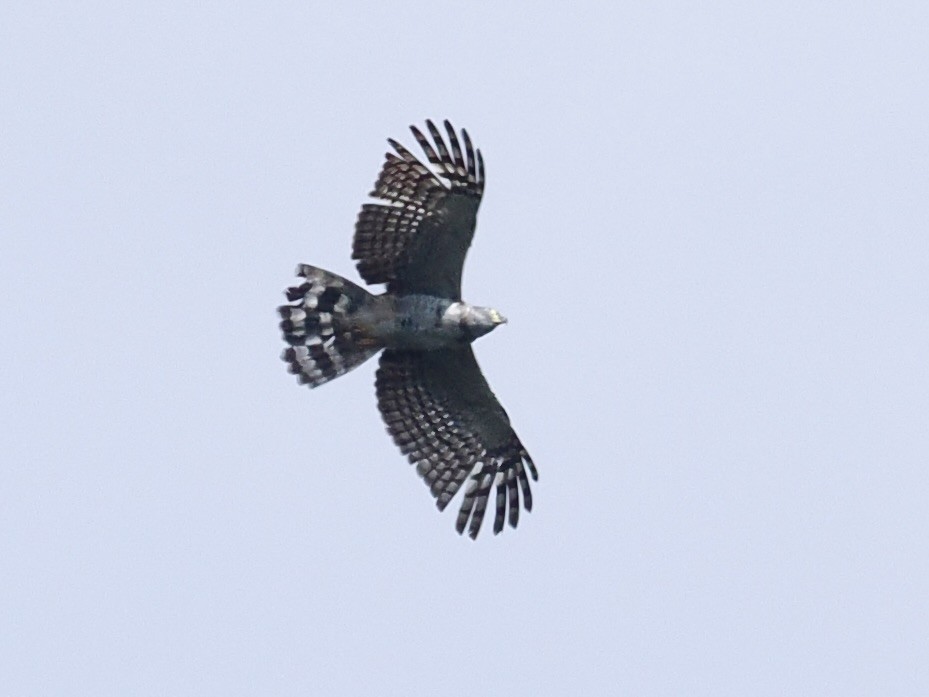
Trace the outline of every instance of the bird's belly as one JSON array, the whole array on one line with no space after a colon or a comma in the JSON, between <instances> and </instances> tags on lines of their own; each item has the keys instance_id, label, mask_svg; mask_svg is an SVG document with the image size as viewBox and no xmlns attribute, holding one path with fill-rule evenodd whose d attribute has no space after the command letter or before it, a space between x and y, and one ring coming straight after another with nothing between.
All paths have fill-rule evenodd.
<instances>
[{"instance_id":1,"label":"bird's belly","mask_svg":"<svg viewBox=\"0 0 929 697\"><path fill-rule=\"evenodd\" d=\"M435 350L459 345L464 341L459 332L454 332L441 328L419 328L415 329L405 328L400 328L386 336L385 344L389 348L408 350Z\"/></svg>"},{"instance_id":2,"label":"bird's belly","mask_svg":"<svg viewBox=\"0 0 929 697\"><path fill-rule=\"evenodd\" d=\"M436 350L460 344L463 340L462 333L458 327L451 327L436 320L434 313L425 315L401 313L397 315L383 336L386 346L390 348L409 350Z\"/></svg>"},{"instance_id":3,"label":"bird's belly","mask_svg":"<svg viewBox=\"0 0 929 697\"><path fill-rule=\"evenodd\" d=\"M366 333L388 348L404 350L435 350L467 343L461 327L442 321L443 314L452 301L428 296L407 296L380 303L365 319ZM386 300L386 296L378 296Z\"/></svg>"}]
</instances>

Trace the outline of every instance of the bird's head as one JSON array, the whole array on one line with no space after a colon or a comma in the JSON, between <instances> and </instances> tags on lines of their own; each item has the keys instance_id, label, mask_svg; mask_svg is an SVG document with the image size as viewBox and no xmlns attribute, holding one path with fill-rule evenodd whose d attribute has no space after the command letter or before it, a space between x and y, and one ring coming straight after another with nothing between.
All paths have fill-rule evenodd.
<instances>
[{"instance_id":1,"label":"bird's head","mask_svg":"<svg viewBox=\"0 0 929 697\"><path fill-rule=\"evenodd\" d=\"M493 308L475 306L462 302L456 302L449 307L445 314L445 321L456 324L470 341L488 333L498 326L507 322L506 318Z\"/></svg>"}]
</instances>

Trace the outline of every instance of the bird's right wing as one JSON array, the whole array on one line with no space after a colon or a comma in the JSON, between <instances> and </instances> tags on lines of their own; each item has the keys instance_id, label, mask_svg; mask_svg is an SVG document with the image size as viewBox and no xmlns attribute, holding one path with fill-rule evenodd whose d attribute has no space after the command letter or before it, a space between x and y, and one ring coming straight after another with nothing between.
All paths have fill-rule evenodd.
<instances>
[{"instance_id":1,"label":"bird's right wing","mask_svg":"<svg viewBox=\"0 0 929 697\"><path fill-rule=\"evenodd\" d=\"M532 500L528 475L538 478L535 466L510 424L506 413L490 389L469 346L459 348L420 352L385 350L381 356L376 382L378 405L391 436L429 486L439 509L443 510L470 475L456 524L459 534L467 527L470 537L475 538L481 526L491 491L496 486L494 533L500 533L508 514L509 525L516 527L519 515L521 489L524 509L531 510Z\"/></svg>"},{"instance_id":2,"label":"bird's right wing","mask_svg":"<svg viewBox=\"0 0 929 697\"><path fill-rule=\"evenodd\" d=\"M420 293L457 300L461 300L461 278L465 257L472 240L484 185L484 165L480 151L474 149L466 130L461 130L461 142L449 121L444 122L451 150L432 121L426 121L433 143L415 126L410 127L435 172L395 140L388 140L397 153L388 153L371 196L388 202L384 204L364 204L357 220L352 256L362 277L370 284L387 283L389 292Z\"/></svg>"}]
</instances>

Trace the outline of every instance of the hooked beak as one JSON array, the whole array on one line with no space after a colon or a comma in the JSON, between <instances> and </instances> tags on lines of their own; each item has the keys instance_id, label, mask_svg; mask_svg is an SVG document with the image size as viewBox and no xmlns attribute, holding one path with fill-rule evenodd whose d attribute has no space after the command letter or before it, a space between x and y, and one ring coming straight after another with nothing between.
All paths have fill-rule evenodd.
<instances>
[{"instance_id":1,"label":"hooked beak","mask_svg":"<svg viewBox=\"0 0 929 697\"><path fill-rule=\"evenodd\" d=\"M491 317L492 320L495 325L503 324L507 323L508 320L498 312L496 310L492 310Z\"/></svg>"}]
</instances>

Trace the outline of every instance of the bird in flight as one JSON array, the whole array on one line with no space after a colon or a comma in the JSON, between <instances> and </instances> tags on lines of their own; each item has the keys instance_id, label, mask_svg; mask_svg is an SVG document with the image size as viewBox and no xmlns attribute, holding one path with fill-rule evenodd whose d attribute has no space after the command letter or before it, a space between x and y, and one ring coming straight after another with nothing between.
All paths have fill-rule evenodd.
<instances>
[{"instance_id":1,"label":"bird in flight","mask_svg":"<svg viewBox=\"0 0 929 697\"><path fill-rule=\"evenodd\" d=\"M491 494L495 490L494 534L501 532L506 521L515 529L519 518L521 497L526 512L533 506L529 478L538 479L537 470L478 366L470 343L507 321L498 311L461 301L461 271L473 236L485 181L483 158L464 129L459 136L447 120L444 124L447 140L432 121L425 122L429 137L413 125L410 130L424 152L428 166L395 140L370 195L381 202L363 204L356 223L352 257L367 284L386 284L386 292L377 295L336 274L303 263L297 267L298 282L285 292L289 303L278 308L284 340L288 345L281 356L300 383L314 388L348 372L382 350L376 377L377 404L391 437L428 485L440 511L444 509L464 484L464 494L456 521L456 531L477 538Z\"/></svg>"}]
</instances>

